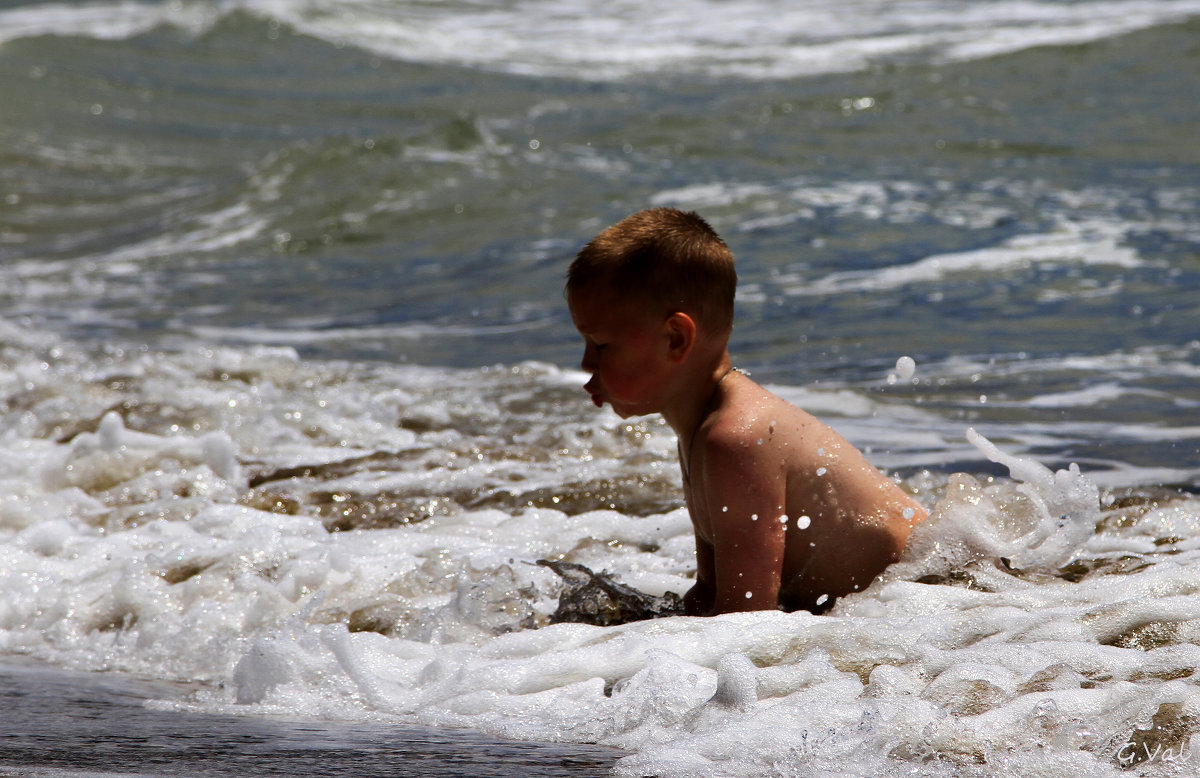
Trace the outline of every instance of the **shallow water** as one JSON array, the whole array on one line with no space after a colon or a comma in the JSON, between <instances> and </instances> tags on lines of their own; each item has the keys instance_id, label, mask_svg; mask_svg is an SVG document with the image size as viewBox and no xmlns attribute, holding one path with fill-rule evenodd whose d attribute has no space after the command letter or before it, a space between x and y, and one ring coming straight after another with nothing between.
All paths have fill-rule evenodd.
<instances>
[{"instance_id":1,"label":"shallow water","mask_svg":"<svg viewBox=\"0 0 1200 778\"><path fill-rule=\"evenodd\" d=\"M153 681L132 694L130 737L157 738L156 721L224 722L204 749L264 730L286 740L315 725L335 761L396 754L395 728L432 727L433 751L467 729L475 765L509 764L506 741L613 747L616 775L1184 775L1194 772L1197 528L1200 517L1200 127L1196 1L678 3L671 10L577 0L506 3L224 2L0 3L0 585L0 652L57 671ZM783 396L828 421L934 512L898 566L826 615L762 613L699 619L675 617L607 627L551 622L563 583L539 558L582 564L654 596L687 590L695 563L671 433L658 419L621 420L588 404L560 284L570 256L599 229L633 210L657 203L699 209L727 239L740 263L734 361ZM44 685L78 684L77 711L112 702L106 690L53 674ZM237 772L244 754L208 752L205 770ZM514 770L561 752L511 746ZM434 756L428 770L461 768L452 756ZM89 729L66 727L52 739L87 738Z\"/></svg>"},{"instance_id":2,"label":"shallow water","mask_svg":"<svg viewBox=\"0 0 1200 778\"><path fill-rule=\"evenodd\" d=\"M125 678L69 672L32 664L6 664L0 671L0 699L4 703L5 725L0 741L0 776L124 776L326 775L347 770L362 776L460 776L474 774L486 763L490 774L505 776L605 776L617 753L594 747L496 741L472 733L357 722L351 723L172 713L146 707L148 701L187 692L163 683L154 684Z\"/></svg>"}]
</instances>

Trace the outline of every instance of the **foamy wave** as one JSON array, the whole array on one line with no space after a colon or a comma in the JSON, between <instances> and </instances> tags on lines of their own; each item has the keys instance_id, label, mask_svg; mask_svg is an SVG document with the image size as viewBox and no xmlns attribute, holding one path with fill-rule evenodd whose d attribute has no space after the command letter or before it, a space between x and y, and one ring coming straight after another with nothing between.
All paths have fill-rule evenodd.
<instances>
[{"instance_id":1,"label":"foamy wave","mask_svg":"<svg viewBox=\"0 0 1200 778\"><path fill-rule=\"evenodd\" d=\"M579 389L580 373L534 364L471 371L303 362L290 348L199 348L176 354L110 346L89 354L57 338L0 321L0 589L22 594L0 600L0 652L34 656L57 664L201 683L195 695L155 705L207 712L401 721L470 728L512 738L605 743L629 750L618 774L770 776L853 769L880 776L969 769L975 774L1113 774L1142 742L1178 750L1190 742L1188 711L1200 701L1188 676L1198 664L1200 500L1171 492L1099 494L1086 472L1074 467L1055 472L1009 450L1065 441L1052 425L1020 425L1000 448L972 435L979 452L1009 468L1014 478L916 475L905 484L935 509L900 563L868 590L844 599L827 617L772 612L658 620L605 628L573 624L546 625L561 584L538 558L559 558L611 571L626 583L655 594L686 589L694 564L694 538L679 496L673 437L658 421L622 421L590 408ZM887 395L840 389L780 391L885 446L925 445L947 457L937 432L959 423L926 409L899 410ZM921 364L910 378L936 378L939 366Z\"/></svg>"},{"instance_id":2,"label":"foamy wave","mask_svg":"<svg viewBox=\"0 0 1200 778\"><path fill-rule=\"evenodd\" d=\"M1086 223L1063 221L1055 232L1014 237L997 246L971 251L931 256L912 263L869 270L832 273L809 283L788 286L785 293L796 295L819 295L853 292L880 292L912 284L930 283L952 275L967 274L999 274L1013 269L1041 265L1108 265L1126 268L1139 267L1142 263L1135 250L1120 243L1127 231L1127 225L1094 221Z\"/></svg>"},{"instance_id":3,"label":"foamy wave","mask_svg":"<svg viewBox=\"0 0 1200 778\"><path fill-rule=\"evenodd\" d=\"M123 2L37 3L0 10L0 44L12 40L50 35L88 37L110 40L126 39L160 26L170 25L198 34L204 33L228 9L227 4L211 4L177 2L151 3L128 0Z\"/></svg>"},{"instance_id":4,"label":"foamy wave","mask_svg":"<svg viewBox=\"0 0 1200 778\"><path fill-rule=\"evenodd\" d=\"M355 327L338 326L335 319L308 319L295 322L296 328L287 330L264 328L230 328L201 326L192 328L193 333L202 338L225 342L296 346L330 341L383 340L418 340L431 335L465 338L521 333L547 326L549 320L539 320L519 323L472 326L460 325L445 325L421 323Z\"/></svg>"},{"instance_id":5,"label":"foamy wave","mask_svg":"<svg viewBox=\"0 0 1200 778\"><path fill-rule=\"evenodd\" d=\"M976 59L1038 46L1083 43L1200 14L1197 0L1094 0L1082 3L1032 2L970 3L941 0L937 2L885 2L878 0L791 3L771 0L721 4L693 0L668 6L593 0L536 0L493 6L467 2L382 4L365 0L245 0L219 3L59 3L25 6L0 12L0 41L43 35L73 35L106 38L126 38L162 25L174 25L198 34L232 11L243 11L289 25L296 31L340 45L354 45L397 60L466 66L498 71L591 79L618 79L648 74L683 73L754 78L776 78L858 70L878 63L913 57L935 61Z\"/></svg>"}]
</instances>

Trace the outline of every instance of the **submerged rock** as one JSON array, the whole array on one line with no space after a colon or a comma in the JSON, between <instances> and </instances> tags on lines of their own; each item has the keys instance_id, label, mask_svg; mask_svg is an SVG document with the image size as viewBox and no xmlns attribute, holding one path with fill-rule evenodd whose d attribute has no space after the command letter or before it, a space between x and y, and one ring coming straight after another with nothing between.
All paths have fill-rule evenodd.
<instances>
[{"instance_id":1,"label":"submerged rock","mask_svg":"<svg viewBox=\"0 0 1200 778\"><path fill-rule=\"evenodd\" d=\"M540 559L537 564L550 568L564 580L564 587L559 599L559 606L551 617L551 623L569 622L608 626L649 619L684 614L683 600L677 593L669 592L662 596L646 594L615 580L607 573L596 573L581 564Z\"/></svg>"}]
</instances>

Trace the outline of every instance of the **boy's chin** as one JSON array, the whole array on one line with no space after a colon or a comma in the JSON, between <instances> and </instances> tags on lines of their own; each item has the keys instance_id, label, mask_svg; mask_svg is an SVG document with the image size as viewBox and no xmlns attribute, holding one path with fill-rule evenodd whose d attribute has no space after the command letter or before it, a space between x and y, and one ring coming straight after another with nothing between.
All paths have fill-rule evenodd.
<instances>
[{"instance_id":1,"label":"boy's chin","mask_svg":"<svg viewBox=\"0 0 1200 778\"><path fill-rule=\"evenodd\" d=\"M651 415L655 411L639 408L631 408L627 406L620 406L609 402L609 405L616 414L622 419L626 419Z\"/></svg>"},{"instance_id":2,"label":"boy's chin","mask_svg":"<svg viewBox=\"0 0 1200 778\"><path fill-rule=\"evenodd\" d=\"M644 405L632 405L619 401L615 401L610 397L600 394L591 394L591 400L596 407L601 408L606 405L610 407L612 411L622 419L651 415L657 411Z\"/></svg>"}]
</instances>

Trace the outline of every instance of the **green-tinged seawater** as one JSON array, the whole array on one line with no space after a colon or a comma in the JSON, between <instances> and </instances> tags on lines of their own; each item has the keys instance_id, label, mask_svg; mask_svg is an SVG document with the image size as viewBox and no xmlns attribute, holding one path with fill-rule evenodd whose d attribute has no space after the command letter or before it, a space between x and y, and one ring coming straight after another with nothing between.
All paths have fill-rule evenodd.
<instances>
[{"instance_id":1,"label":"green-tinged seawater","mask_svg":"<svg viewBox=\"0 0 1200 778\"><path fill-rule=\"evenodd\" d=\"M9 41L0 48L4 262L20 280L5 284L8 310L37 319L78 318L75 331L132 331L150 339L212 326L255 338L255 331L347 330L355 335L308 349L430 364L474 365L531 358L570 363L574 344L559 294L564 262L603 225L650 203L700 208L735 248L745 291L735 345L742 361L764 364L782 381L811 381L814 365L857 375L903 353L937 361L961 353L1053 356L1185 343L1196 337L1197 173L1197 22L1174 24L1081 45L1047 47L954 64L901 61L854 73L762 80L660 72L617 82L509 75L397 61L299 34L257 15L234 11L197 36L166 26L123 40L47 36ZM985 251L963 269L920 267L923 259ZM1014 262L1012 243L1042 239Z\"/></svg>"}]
</instances>

